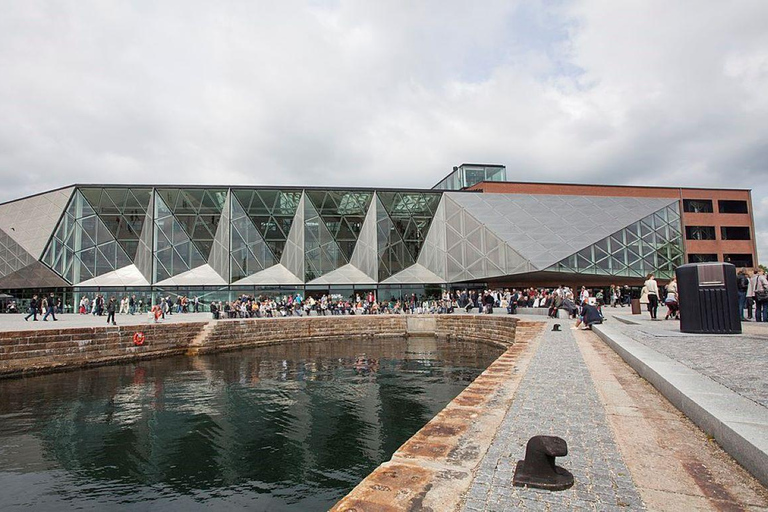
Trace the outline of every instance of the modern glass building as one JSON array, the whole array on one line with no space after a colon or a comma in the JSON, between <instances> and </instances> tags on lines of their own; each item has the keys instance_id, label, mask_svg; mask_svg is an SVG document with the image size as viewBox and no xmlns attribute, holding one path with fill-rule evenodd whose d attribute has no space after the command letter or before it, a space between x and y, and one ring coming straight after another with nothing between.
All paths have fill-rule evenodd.
<instances>
[{"instance_id":1,"label":"modern glass building","mask_svg":"<svg viewBox=\"0 0 768 512\"><path fill-rule=\"evenodd\" d=\"M490 286L639 283L649 271L666 280L685 259L680 198L466 191L346 188L76 185L0 204L0 291L21 298L50 290L65 296L65 303L76 304L82 294L136 295L146 301L157 295L201 296L206 300L224 299L243 293L266 295L293 293L350 295L374 290L381 298L434 295L445 289Z\"/></svg>"}]
</instances>

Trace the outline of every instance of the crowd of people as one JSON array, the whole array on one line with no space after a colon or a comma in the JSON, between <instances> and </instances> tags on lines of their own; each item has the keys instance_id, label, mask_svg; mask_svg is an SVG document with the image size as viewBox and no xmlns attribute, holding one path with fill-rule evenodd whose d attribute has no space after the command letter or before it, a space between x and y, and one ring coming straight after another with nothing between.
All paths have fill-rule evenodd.
<instances>
[{"instance_id":1,"label":"crowd of people","mask_svg":"<svg viewBox=\"0 0 768 512\"><path fill-rule=\"evenodd\" d=\"M251 318L319 315L424 314L450 314L460 308L466 312L493 313L497 307L512 315L525 308L546 308L550 317L557 317L559 309L566 311L569 317L578 320L578 325L588 327L603 320L602 309L607 306L614 308L631 306L634 290L627 285L616 284L609 287L589 289L583 286L579 289L562 286L554 288L526 288L444 291L440 297L425 298L412 294L399 299L391 298L387 300L376 297L373 291L349 297L331 294L304 297L300 293L258 297L244 294L231 301L213 301L207 307L215 318ZM115 314L149 314L150 318L157 321L175 313L201 312L204 302L198 297L191 298L183 295L162 297L154 304L134 294L116 298L97 294L90 298L84 295L80 300L78 310L81 315L107 316L107 323L115 325ZM742 321L754 321L768 323L768 280L763 270L740 269L737 275L739 309ZM639 294L639 303L646 307L651 319L658 320L658 307L666 307L665 320L680 318L680 300L676 279L672 279L664 286L659 285L653 274L648 274ZM62 311L61 299L51 294L43 297L33 296L25 319L36 321L38 316L56 321L56 315Z\"/></svg>"},{"instance_id":2,"label":"crowd of people","mask_svg":"<svg viewBox=\"0 0 768 512\"><path fill-rule=\"evenodd\" d=\"M763 268L759 268L755 270L743 268L737 273L737 285L740 317L742 321L768 322L768 279Z\"/></svg>"},{"instance_id":3,"label":"crowd of people","mask_svg":"<svg viewBox=\"0 0 768 512\"><path fill-rule=\"evenodd\" d=\"M340 295L324 294L318 297L291 294L275 297L260 297L244 294L232 301L214 301L209 307L214 318L257 318L303 316L394 314L449 314L460 309L468 313L474 312L492 314L496 308L513 315L523 308L546 308L550 317L556 317L559 309L564 309L572 319L582 316L583 305L594 307L602 319L601 308L605 305L603 289L589 290L583 286L577 293L566 285L551 289L539 288L444 291L439 298L424 299L412 294L407 298L386 300L377 299L374 293L356 294L354 298L347 298ZM613 307L629 306L632 290L627 286L611 286L609 303Z\"/></svg>"},{"instance_id":4,"label":"crowd of people","mask_svg":"<svg viewBox=\"0 0 768 512\"><path fill-rule=\"evenodd\" d=\"M212 302L210 308L214 318L237 318L305 316L392 314L419 314L428 313L437 314L452 313L455 306L452 292L443 292L441 299L420 299L414 294L403 299L377 300L373 291L366 294L356 294L354 299L332 294L324 294L317 298L310 296L304 297L299 293L273 297L257 297L245 294L232 301Z\"/></svg>"},{"instance_id":5,"label":"crowd of people","mask_svg":"<svg viewBox=\"0 0 768 512\"><path fill-rule=\"evenodd\" d=\"M34 295L30 302L28 313L24 318L28 322L30 317L34 321L38 321L38 316L42 316L42 321L47 321L48 317L51 317L52 321L57 321L56 314L61 313L61 298L55 296L53 292L46 296L44 295L41 297Z\"/></svg>"}]
</instances>

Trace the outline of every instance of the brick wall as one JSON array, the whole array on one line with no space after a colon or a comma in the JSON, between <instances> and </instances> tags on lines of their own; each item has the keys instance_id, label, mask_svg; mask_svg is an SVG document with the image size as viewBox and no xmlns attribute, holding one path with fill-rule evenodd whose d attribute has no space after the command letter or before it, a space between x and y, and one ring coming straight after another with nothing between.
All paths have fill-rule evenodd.
<instances>
[{"instance_id":1,"label":"brick wall","mask_svg":"<svg viewBox=\"0 0 768 512\"><path fill-rule=\"evenodd\" d=\"M514 343L517 320L511 317L484 315L438 315L436 333L438 337L457 338L500 345L506 348Z\"/></svg>"},{"instance_id":2,"label":"brick wall","mask_svg":"<svg viewBox=\"0 0 768 512\"><path fill-rule=\"evenodd\" d=\"M270 344L295 340L318 340L330 338L345 337L349 338L375 336L393 336L398 337L406 335L406 317L402 315L378 315L374 316L335 316L221 320L216 322L196 352L203 353L214 351L234 349L262 344Z\"/></svg>"},{"instance_id":3,"label":"brick wall","mask_svg":"<svg viewBox=\"0 0 768 512\"><path fill-rule=\"evenodd\" d=\"M222 320L206 322L157 324L137 326L100 327L34 331L0 332L0 377L16 376L79 367L123 362L135 359L167 356L187 353L191 355L290 341L309 341L338 338L356 338L381 336L400 337L408 334L408 315L378 315L374 316L341 316ZM465 339L508 347L514 342L516 320L510 317L479 315L427 315L419 317L418 325L434 325L434 335L451 339ZM135 346L132 335L139 330L143 331L146 338L143 346ZM432 334L419 330L418 335Z\"/></svg>"},{"instance_id":4,"label":"brick wall","mask_svg":"<svg viewBox=\"0 0 768 512\"><path fill-rule=\"evenodd\" d=\"M72 367L78 367L137 359L180 354L184 353L187 346L206 324L202 322L185 323L153 324L149 325L58 329L34 331L18 331L0 332L0 376L11 376L37 373ZM145 335L144 345L136 346L133 341L133 336L140 329Z\"/></svg>"}]
</instances>

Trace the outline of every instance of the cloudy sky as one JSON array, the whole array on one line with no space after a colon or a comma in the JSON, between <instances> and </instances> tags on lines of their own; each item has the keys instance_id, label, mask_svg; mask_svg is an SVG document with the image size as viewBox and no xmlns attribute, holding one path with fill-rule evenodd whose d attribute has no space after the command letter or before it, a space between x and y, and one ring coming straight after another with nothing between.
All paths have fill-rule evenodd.
<instances>
[{"instance_id":1,"label":"cloudy sky","mask_svg":"<svg viewBox=\"0 0 768 512\"><path fill-rule=\"evenodd\" d=\"M752 188L761 255L768 255L768 1L667 0L607 1L341 1L151 0L143 1L71 0L0 0L0 201L76 182L254 184L288 184L431 187L460 162L505 163L511 180Z\"/></svg>"}]
</instances>

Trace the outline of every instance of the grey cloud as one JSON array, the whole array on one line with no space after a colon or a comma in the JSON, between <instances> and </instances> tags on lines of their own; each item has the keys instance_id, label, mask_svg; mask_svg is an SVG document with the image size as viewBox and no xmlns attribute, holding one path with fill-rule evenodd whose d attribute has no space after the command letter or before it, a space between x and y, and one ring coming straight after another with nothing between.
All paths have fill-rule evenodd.
<instances>
[{"instance_id":1,"label":"grey cloud","mask_svg":"<svg viewBox=\"0 0 768 512\"><path fill-rule=\"evenodd\" d=\"M764 28L768 4L758 0L725 4L650 1L634 4L581 0L558 2L299 2L103 2L31 0L27 2L4 2L0 28L0 168L4 179L3 200L74 182L145 182L431 186L459 162L484 161L508 164L511 179L754 188L758 232L768 233L768 205L756 207L767 194L768 36Z\"/></svg>"}]
</instances>

